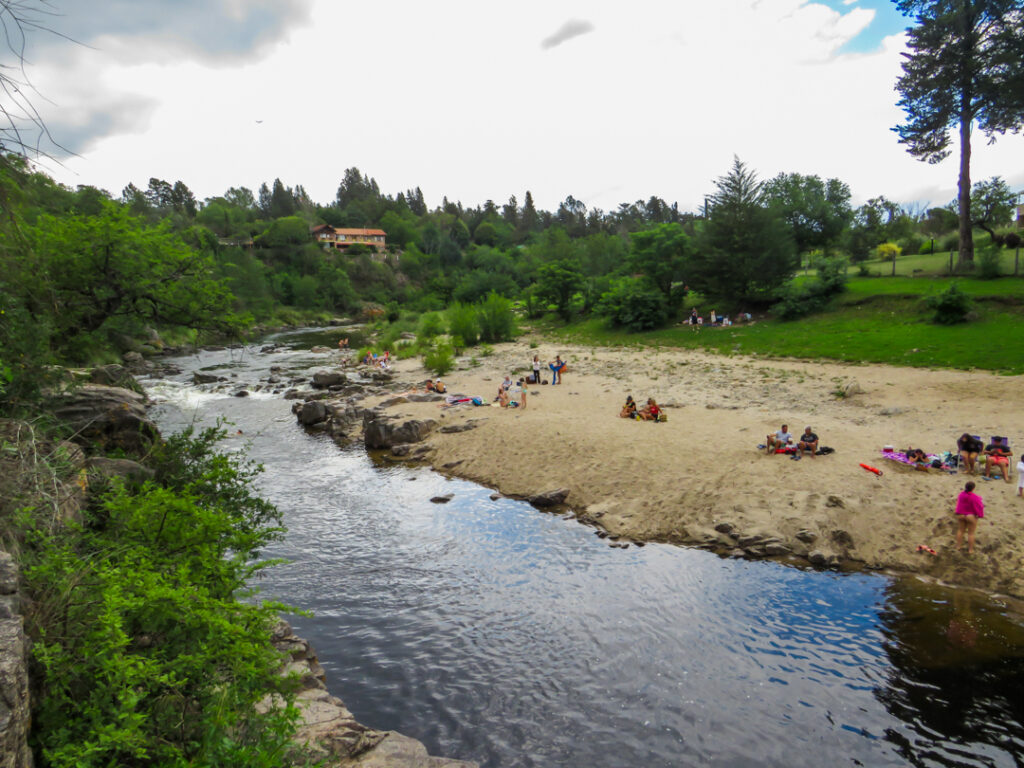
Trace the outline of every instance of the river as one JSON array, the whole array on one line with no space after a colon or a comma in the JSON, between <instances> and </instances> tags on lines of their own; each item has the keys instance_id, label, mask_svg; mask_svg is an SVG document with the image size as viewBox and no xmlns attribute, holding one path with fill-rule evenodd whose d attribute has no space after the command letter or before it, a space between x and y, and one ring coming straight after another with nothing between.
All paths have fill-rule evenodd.
<instances>
[{"instance_id":1,"label":"river","mask_svg":"<svg viewBox=\"0 0 1024 768\"><path fill-rule=\"evenodd\" d=\"M904 577L801 569L772 562L728 559L704 551L659 544L617 549L568 516L546 514L468 482L447 479L427 469L376 462L359 446L340 449L331 439L301 430L290 411L291 402L253 388L276 365L282 378L303 375L325 360L307 350L326 336L310 332L278 336L287 349L260 354L258 346L175 358L181 374L142 382L158 404L152 412L163 431L226 419L243 433L223 443L265 465L259 488L282 511L289 533L266 554L288 560L261 579L262 594L314 612L313 617L290 617L297 631L317 648L331 689L369 727L399 730L424 742L432 753L470 759L488 767L567 766L620 768L626 766L1024 766L1024 619L997 599ZM197 369L229 376L231 382L197 387L189 382ZM449 504L430 503L431 496L454 493ZM231 396L244 384L251 396Z\"/></svg>"}]
</instances>

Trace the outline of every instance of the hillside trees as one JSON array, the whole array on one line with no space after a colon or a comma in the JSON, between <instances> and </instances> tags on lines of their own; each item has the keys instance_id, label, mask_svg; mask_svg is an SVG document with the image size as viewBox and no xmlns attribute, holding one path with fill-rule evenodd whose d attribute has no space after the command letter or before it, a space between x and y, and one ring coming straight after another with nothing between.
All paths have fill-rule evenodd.
<instances>
[{"instance_id":1,"label":"hillside trees","mask_svg":"<svg viewBox=\"0 0 1024 768\"><path fill-rule=\"evenodd\" d=\"M112 324L140 322L229 332L238 329L242 321L232 313L230 292L214 278L211 258L190 248L165 225L152 226L133 216L127 208L106 200L99 216L42 216L34 226L26 229L26 249L20 258L5 258L5 272L25 298L25 307L36 320L52 328L52 344L73 354L80 336L111 328Z\"/></svg>"},{"instance_id":2,"label":"hillside trees","mask_svg":"<svg viewBox=\"0 0 1024 768\"><path fill-rule=\"evenodd\" d=\"M696 245L688 261L687 280L690 286L708 296L735 303L767 304L772 299L776 290L795 273L797 265L796 248L784 219L766 205L762 181L736 157L732 169L717 180L709 217L698 231Z\"/></svg>"},{"instance_id":3,"label":"hillside trees","mask_svg":"<svg viewBox=\"0 0 1024 768\"><path fill-rule=\"evenodd\" d=\"M950 155L951 129L957 128L959 148L958 209L960 241L959 256L961 264L972 264L974 254L971 224L971 130L975 124L992 142L997 134L1018 133L1024 126L1024 11L1019 0L894 0L901 13L914 16L916 25L908 29L908 48L897 88L901 97L898 103L906 112L906 122L894 128L912 156L935 164Z\"/></svg>"},{"instance_id":4,"label":"hillside trees","mask_svg":"<svg viewBox=\"0 0 1024 768\"><path fill-rule=\"evenodd\" d=\"M685 294L682 284L685 269L692 250L690 239L678 223L663 223L650 230L632 233L632 246L628 258L628 265L631 271L642 274L662 295L665 306L670 309L677 309Z\"/></svg>"},{"instance_id":5,"label":"hillside trees","mask_svg":"<svg viewBox=\"0 0 1024 768\"><path fill-rule=\"evenodd\" d=\"M782 173L765 183L766 200L787 222L798 250L802 254L817 249L827 252L834 246L853 218L853 212L850 202L851 193L848 185L834 178L825 181L816 175L804 175L797 173Z\"/></svg>"}]
</instances>

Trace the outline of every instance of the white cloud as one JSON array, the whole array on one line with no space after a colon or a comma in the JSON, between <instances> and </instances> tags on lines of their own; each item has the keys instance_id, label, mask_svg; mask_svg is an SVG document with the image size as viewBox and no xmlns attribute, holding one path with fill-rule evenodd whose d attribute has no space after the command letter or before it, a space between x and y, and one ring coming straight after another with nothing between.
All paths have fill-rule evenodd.
<instances>
[{"instance_id":1,"label":"white cloud","mask_svg":"<svg viewBox=\"0 0 1024 768\"><path fill-rule=\"evenodd\" d=\"M73 101L74 86L85 73L131 103L155 102L149 115L130 106L81 159L71 159L61 180L118 190L131 180L143 186L150 176L183 180L201 197L279 177L288 185L302 183L316 200L330 201L345 168L356 165L390 193L420 185L432 205L444 194L470 205L531 190L539 206L553 208L569 194L607 210L622 202L656 195L695 209L736 154L766 177L785 170L836 176L848 182L859 200L880 194L909 201L922 189L955 187L955 161L929 166L909 158L889 129L901 120L893 87L899 71L902 37L888 38L880 50L866 55L835 53L871 21L873 11L855 7L842 13L800 0L719 0L712 4L659 0L628 7L606 0L509 7L458 0L443 5L406 2L346 4L317 0L308 25L294 27L257 57L235 65L165 59L138 64L102 52L72 51L75 64L59 66L46 83L66 82L61 98ZM1020 167L1022 138L1006 137L990 147L976 140L974 176L980 178ZM537 45L545 30L558 29L566 18L587 19L593 30L544 51ZM97 93L82 102L106 104Z\"/></svg>"}]
</instances>

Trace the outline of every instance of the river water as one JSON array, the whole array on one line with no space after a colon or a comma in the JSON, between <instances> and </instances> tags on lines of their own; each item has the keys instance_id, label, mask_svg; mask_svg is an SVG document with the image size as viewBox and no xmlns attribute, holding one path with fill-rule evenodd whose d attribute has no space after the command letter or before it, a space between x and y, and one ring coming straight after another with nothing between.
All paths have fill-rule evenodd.
<instances>
[{"instance_id":1,"label":"river water","mask_svg":"<svg viewBox=\"0 0 1024 768\"><path fill-rule=\"evenodd\" d=\"M223 443L265 465L260 490L282 510L289 534L266 554L289 560L262 578L262 594L314 612L314 617L290 617L297 632L316 646L331 688L367 726L399 730L424 742L432 753L474 760L485 766L578 766L585 768L640 766L1024 766L1024 619L996 599L904 578L807 570L770 562L725 559L704 551L657 544L617 550L570 518L538 512L520 501L490 499L489 489L442 477L427 469L376 462L359 446L342 449L327 438L301 430L281 397L252 390L273 364L296 376L321 367L307 349L324 337L309 333L277 337L292 349L263 354L255 347L177 358L182 374L143 382L158 404L153 413L164 432L224 418L243 433ZM230 383L199 388L189 384L196 369L231 377ZM450 504L432 504L430 497L454 492ZM231 396L243 384L252 396Z\"/></svg>"}]
</instances>

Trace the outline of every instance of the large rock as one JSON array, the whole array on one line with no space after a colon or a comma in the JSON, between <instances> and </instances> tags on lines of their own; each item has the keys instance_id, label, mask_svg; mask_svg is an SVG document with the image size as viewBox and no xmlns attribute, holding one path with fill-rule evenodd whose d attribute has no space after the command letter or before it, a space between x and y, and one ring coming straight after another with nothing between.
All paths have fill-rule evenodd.
<instances>
[{"instance_id":1,"label":"large rock","mask_svg":"<svg viewBox=\"0 0 1024 768\"><path fill-rule=\"evenodd\" d=\"M324 389L333 386L341 385L347 383L347 378L344 373L336 372L319 371L313 374L312 381L312 386L317 389Z\"/></svg>"},{"instance_id":2,"label":"large rock","mask_svg":"<svg viewBox=\"0 0 1024 768\"><path fill-rule=\"evenodd\" d=\"M30 768L33 763L27 740L30 723L30 706L27 664L27 643L21 617L0 619L0 768Z\"/></svg>"},{"instance_id":3,"label":"large rock","mask_svg":"<svg viewBox=\"0 0 1024 768\"><path fill-rule=\"evenodd\" d=\"M298 411L297 416L299 423L305 426L310 426L321 423L327 420L328 416L327 409L324 403L319 401L304 402Z\"/></svg>"},{"instance_id":4,"label":"large rock","mask_svg":"<svg viewBox=\"0 0 1024 768\"><path fill-rule=\"evenodd\" d=\"M370 412L364 416L364 442L367 448L374 449L382 449L389 448L397 444L421 442L430 432L437 428L438 423L433 419L417 420L413 419L402 422L392 421L376 413Z\"/></svg>"},{"instance_id":5,"label":"large rock","mask_svg":"<svg viewBox=\"0 0 1024 768\"><path fill-rule=\"evenodd\" d=\"M77 389L64 392L52 397L52 413L55 418L69 426L74 432L72 439L81 444L97 444L106 452L119 449L132 454L143 454L159 436L158 429L146 414L144 396L126 389L94 384L87 384Z\"/></svg>"}]
</instances>

